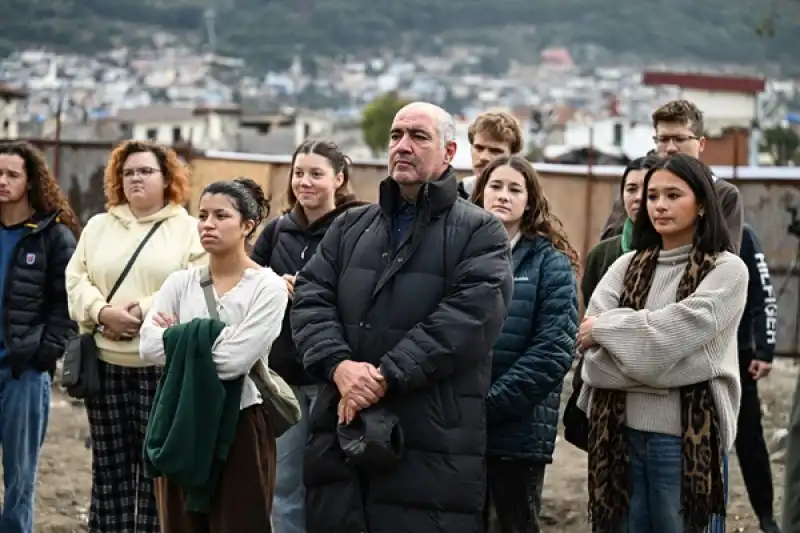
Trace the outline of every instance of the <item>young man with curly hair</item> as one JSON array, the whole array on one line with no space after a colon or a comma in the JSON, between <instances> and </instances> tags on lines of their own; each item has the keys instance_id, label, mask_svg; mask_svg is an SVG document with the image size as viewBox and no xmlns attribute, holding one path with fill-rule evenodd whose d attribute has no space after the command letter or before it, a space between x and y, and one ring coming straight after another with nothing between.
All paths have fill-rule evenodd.
<instances>
[{"instance_id":1,"label":"young man with curly hair","mask_svg":"<svg viewBox=\"0 0 800 533\"><path fill-rule=\"evenodd\" d=\"M0 520L0 531L11 533L33 533L35 486L40 450L44 440L49 416L51 383L57 360L62 354L67 340L76 333L77 327L69 318L64 271L75 249L80 227L62 192L47 166L41 152L26 142L2 142L0 146L0 294L0 445L2 449L5 493Z\"/></svg>"},{"instance_id":2,"label":"young man with curly hair","mask_svg":"<svg viewBox=\"0 0 800 533\"><path fill-rule=\"evenodd\" d=\"M474 175L463 179L460 184L459 191L462 196L466 198L471 195L478 177L486 166L495 158L506 155L515 155L521 152L523 148L523 135L521 126L515 117L505 111L489 111L478 116L468 128L468 138L471 150L472 167Z\"/></svg>"}]
</instances>

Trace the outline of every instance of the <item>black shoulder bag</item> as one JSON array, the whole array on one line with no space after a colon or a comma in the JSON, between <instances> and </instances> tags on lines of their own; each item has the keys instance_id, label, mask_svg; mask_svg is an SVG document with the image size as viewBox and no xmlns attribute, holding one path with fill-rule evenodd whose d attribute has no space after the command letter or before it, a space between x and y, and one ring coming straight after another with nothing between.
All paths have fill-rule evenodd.
<instances>
[{"instance_id":1,"label":"black shoulder bag","mask_svg":"<svg viewBox=\"0 0 800 533\"><path fill-rule=\"evenodd\" d=\"M583 361L582 357L576 366L572 384L573 390L569 398L563 414L562 420L564 425L564 434L565 440L584 451L588 451L588 417L577 405L583 383L581 376Z\"/></svg>"},{"instance_id":2,"label":"black shoulder bag","mask_svg":"<svg viewBox=\"0 0 800 533\"><path fill-rule=\"evenodd\" d=\"M99 359L95 336L99 330L100 325L95 325L91 332L80 334L67 341L65 348L61 379L61 383L71 398L86 399L95 396L100 392ZM165 220L159 220L150 229L133 253L106 298L109 303L129 273L133 265L146 244Z\"/></svg>"}]
</instances>

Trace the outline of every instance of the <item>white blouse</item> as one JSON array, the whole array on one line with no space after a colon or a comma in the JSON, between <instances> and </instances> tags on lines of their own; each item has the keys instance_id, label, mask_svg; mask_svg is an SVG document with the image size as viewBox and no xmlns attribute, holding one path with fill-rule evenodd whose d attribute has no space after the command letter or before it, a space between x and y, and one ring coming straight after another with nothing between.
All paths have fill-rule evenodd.
<instances>
[{"instance_id":1,"label":"white blouse","mask_svg":"<svg viewBox=\"0 0 800 533\"><path fill-rule=\"evenodd\" d=\"M280 333L288 300L288 291L284 281L271 268L247 269L240 282L232 289L218 298L218 311L220 319L226 325L211 349L220 379L227 380L245 376L240 409L263 402L255 384L247 375L259 361L266 367L271 346ZM164 329L153 323L153 316L160 312L177 317L181 324L196 318L210 318L200 281L205 271L205 266L171 273L155 296L150 310L144 320L140 333L140 355L143 360L160 365L165 363L163 338Z\"/></svg>"}]
</instances>

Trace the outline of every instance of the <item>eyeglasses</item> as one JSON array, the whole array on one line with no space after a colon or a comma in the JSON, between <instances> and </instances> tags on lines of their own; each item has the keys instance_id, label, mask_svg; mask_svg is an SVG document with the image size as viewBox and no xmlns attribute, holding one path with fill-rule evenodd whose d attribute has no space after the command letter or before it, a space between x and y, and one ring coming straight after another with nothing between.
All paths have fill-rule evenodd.
<instances>
[{"instance_id":1,"label":"eyeglasses","mask_svg":"<svg viewBox=\"0 0 800 533\"><path fill-rule=\"evenodd\" d=\"M671 143L678 145L683 144L691 140L697 140L697 137L693 135L663 135L659 136L654 136L653 141L659 145L668 145Z\"/></svg>"},{"instance_id":2,"label":"eyeglasses","mask_svg":"<svg viewBox=\"0 0 800 533\"><path fill-rule=\"evenodd\" d=\"M130 179L138 174L144 178L147 178L156 173L160 173L160 169L149 167L136 167L134 168L129 168L123 169L122 174L123 179Z\"/></svg>"}]
</instances>

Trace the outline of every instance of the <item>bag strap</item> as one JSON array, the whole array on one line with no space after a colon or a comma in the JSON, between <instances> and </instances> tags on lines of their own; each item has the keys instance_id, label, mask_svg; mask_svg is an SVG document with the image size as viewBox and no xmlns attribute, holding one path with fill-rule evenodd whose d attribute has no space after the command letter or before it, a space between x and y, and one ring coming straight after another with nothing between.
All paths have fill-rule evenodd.
<instances>
[{"instance_id":1,"label":"bag strap","mask_svg":"<svg viewBox=\"0 0 800 533\"><path fill-rule=\"evenodd\" d=\"M203 291L205 301L209 314L212 319L219 320L219 315L217 307L217 300L213 288L213 281L208 267L204 267L204 270L201 276L200 285ZM257 373L255 365L248 374L251 379L260 379L260 377Z\"/></svg>"},{"instance_id":2,"label":"bag strap","mask_svg":"<svg viewBox=\"0 0 800 533\"><path fill-rule=\"evenodd\" d=\"M108 294L106 298L106 303L110 303L111 300L121 286L121 285L128 275L134 264L144 247L151 238L155 232L166 220L163 219L156 222L151 228L134 251ZM99 330L100 325L95 325L93 334Z\"/></svg>"},{"instance_id":3,"label":"bag strap","mask_svg":"<svg viewBox=\"0 0 800 533\"><path fill-rule=\"evenodd\" d=\"M105 301L109 302L118 290L132 268L136 260L147 243L155 232L164 222L163 219L156 222L151 228L139 244L129 259L108 295Z\"/></svg>"},{"instance_id":4,"label":"bag strap","mask_svg":"<svg viewBox=\"0 0 800 533\"><path fill-rule=\"evenodd\" d=\"M210 273L207 267L205 267L204 272L201 277L200 284L204 294L205 301L209 314L212 319L219 320L219 315L217 307L217 301L213 289L213 281L211 278Z\"/></svg>"},{"instance_id":5,"label":"bag strap","mask_svg":"<svg viewBox=\"0 0 800 533\"><path fill-rule=\"evenodd\" d=\"M284 216L285 215L281 215L276 221L275 225L274 225L271 237L271 248L274 250L279 238L280 228L281 222Z\"/></svg>"}]
</instances>

